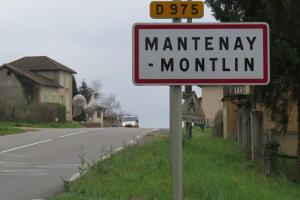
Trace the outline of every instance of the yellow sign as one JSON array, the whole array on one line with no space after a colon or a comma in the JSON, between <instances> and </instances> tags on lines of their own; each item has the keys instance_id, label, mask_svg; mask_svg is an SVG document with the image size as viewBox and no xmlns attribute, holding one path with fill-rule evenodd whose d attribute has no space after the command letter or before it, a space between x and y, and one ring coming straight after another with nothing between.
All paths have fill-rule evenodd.
<instances>
[{"instance_id":1,"label":"yellow sign","mask_svg":"<svg viewBox=\"0 0 300 200\"><path fill-rule=\"evenodd\" d=\"M153 18L157 19L174 18L202 18L204 14L204 6L203 2L199 1L176 1L178 2L172 1L152 1L150 5L150 16Z\"/></svg>"}]
</instances>

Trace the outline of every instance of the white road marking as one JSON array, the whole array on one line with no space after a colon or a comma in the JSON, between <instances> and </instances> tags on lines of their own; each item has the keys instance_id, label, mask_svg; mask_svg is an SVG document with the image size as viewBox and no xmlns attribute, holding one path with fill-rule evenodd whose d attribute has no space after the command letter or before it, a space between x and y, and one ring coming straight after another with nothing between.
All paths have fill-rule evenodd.
<instances>
[{"instance_id":1,"label":"white road marking","mask_svg":"<svg viewBox=\"0 0 300 200\"><path fill-rule=\"evenodd\" d=\"M15 165L13 166L17 165L18 166L22 165L26 165L29 163L21 162L0 162L0 166L8 166Z\"/></svg>"},{"instance_id":2,"label":"white road marking","mask_svg":"<svg viewBox=\"0 0 300 200\"><path fill-rule=\"evenodd\" d=\"M69 179L70 182L72 182L78 179L79 177L80 179L80 175L81 176L79 172L77 172L73 174Z\"/></svg>"},{"instance_id":3,"label":"white road marking","mask_svg":"<svg viewBox=\"0 0 300 200\"><path fill-rule=\"evenodd\" d=\"M102 130L106 130L108 128L88 128L89 131L95 131Z\"/></svg>"},{"instance_id":4,"label":"white road marking","mask_svg":"<svg viewBox=\"0 0 300 200\"><path fill-rule=\"evenodd\" d=\"M30 169L26 170L18 170L15 169L11 170L2 170L2 172L7 173L20 173L35 172L43 172L46 170L34 170Z\"/></svg>"},{"instance_id":5,"label":"white road marking","mask_svg":"<svg viewBox=\"0 0 300 200\"><path fill-rule=\"evenodd\" d=\"M19 170L13 169L15 170L2 170L2 174L1 172L0 175L15 175L30 176L36 176L47 175L49 174L44 171L46 170L30 170L32 169L24 170Z\"/></svg>"},{"instance_id":6,"label":"white road marking","mask_svg":"<svg viewBox=\"0 0 300 200\"><path fill-rule=\"evenodd\" d=\"M82 176L81 175L79 172L75 172L69 179L70 182L73 182ZM101 160L105 160L111 157L111 155L109 154L107 155L105 155L101 157L98 161L102 162L101 161Z\"/></svg>"},{"instance_id":7,"label":"white road marking","mask_svg":"<svg viewBox=\"0 0 300 200\"><path fill-rule=\"evenodd\" d=\"M115 153L116 152L120 151L124 149L124 147L119 147L115 149Z\"/></svg>"},{"instance_id":8,"label":"white road marking","mask_svg":"<svg viewBox=\"0 0 300 200\"><path fill-rule=\"evenodd\" d=\"M62 138L63 138L76 135L87 132L88 131L80 131L82 132L78 132L65 135L59 137Z\"/></svg>"},{"instance_id":9,"label":"white road marking","mask_svg":"<svg viewBox=\"0 0 300 200\"><path fill-rule=\"evenodd\" d=\"M28 155L16 154L11 153L9 154L0 154L1 157L9 157L12 158L10 157L21 158L25 158L30 157Z\"/></svg>"},{"instance_id":10,"label":"white road marking","mask_svg":"<svg viewBox=\"0 0 300 200\"><path fill-rule=\"evenodd\" d=\"M138 139L142 138L142 136L137 136L136 139Z\"/></svg>"},{"instance_id":11,"label":"white road marking","mask_svg":"<svg viewBox=\"0 0 300 200\"><path fill-rule=\"evenodd\" d=\"M64 169L73 168L77 168L81 166L80 164L58 164L54 165L39 165L34 167L41 168L48 168L52 169L57 168L64 168L62 169L66 168Z\"/></svg>"},{"instance_id":12,"label":"white road marking","mask_svg":"<svg viewBox=\"0 0 300 200\"><path fill-rule=\"evenodd\" d=\"M160 130L158 129L152 129L147 131L146 131L142 133L142 136L144 136L149 133L154 132Z\"/></svg>"},{"instance_id":13,"label":"white road marking","mask_svg":"<svg viewBox=\"0 0 300 200\"><path fill-rule=\"evenodd\" d=\"M47 140L41 141L26 145L10 149L3 151L0 152L0 154L5 153L6 153L20 149L36 145L43 143L49 142L53 140L49 139Z\"/></svg>"},{"instance_id":14,"label":"white road marking","mask_svg":"<svg viewBox=\"0 0 300 200\"><path fill-rule=\"evenodd\" d=\"M130 144L134 144L137 143L133 140L130 140L129 143Z\"/></svg>"},{"instance_id":15,"label":"white road marking","mask_svg":"<svg viewBox=\"0 0 300 200\"><path fill-rule=\"evenodd\" d=\"M21 174L7 173L0 173L0 176L45 176L49 174L47 173L42 173L28 174Z\"/></svg>"}]
</instances>

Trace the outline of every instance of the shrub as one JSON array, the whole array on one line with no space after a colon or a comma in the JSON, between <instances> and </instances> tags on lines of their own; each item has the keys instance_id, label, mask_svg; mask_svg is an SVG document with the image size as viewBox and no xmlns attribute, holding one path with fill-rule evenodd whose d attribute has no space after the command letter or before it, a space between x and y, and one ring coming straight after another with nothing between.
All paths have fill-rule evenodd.
<instances>
[{"instance_id":1,"label":"shrub","mask_svg":"<svg viewBox=\"0 0 300 200\"><path fill-rule=\"evenodd\" d=\"M4 101L2 100L0 100L0 120L5 120L6 116L6 105Z\"/></svg>"},{"instance_id":2,"label":"shrub","mask_svg":"<svg viewBox=\"0 0 300 200\"><path fill-rule=\"evenodd\" d=\"M58 104L57 105L57 111L58 121L62 122L66 121L66 107L64 105Z\"/></svg>"},{"instance_id":3,"label":"shrub","mask_svg":"<svg viewBox=\"0 0 300 200\"><path fill-rule=\"evenodd\" d=\"M40 104L31 104L31 111L33 111L33 117L34 121L41 122L52 122L56 120L57 116L57 109L54 105L46 103L42 103Z\"/></svg>"},{"instance_id":4,"label":"shrub","mask_svg":"<svg viewBox=\"0 0 300 200\"><path fill-rule=\"evenodd\" d=\"M221 110L219 111L218 111L215 117L213 131L213 135L217 137L223 137L223 111Z\"/></svg>"},{"instance_id":5,"label":"shrub","mask_svg":"<svg viewBox=\"0 0 300 200\"><path fill-rule=\"evenodd\" d=\"M62 122L66 121L66 107L63 105L55 103L33 103L26 105L18 105L11 107L7 107L5 103L5 102L0 100L0 120L19 121L25 121L33 123L38 122L58 122L56 121Z\"/></svg>"},{"instance_id":6,"label":"shrub","mask_svg":"<svg viewBox=\"0 0 300 200\"><path fill-rule=\"evenodd\" d=\"M64 105L53 103L33 103L29 105L28 105L24 112L23 113L19 115L19 120L31 122L49 122L62 121L66 121L66 109Z\"/></svg>"}]
</instances>

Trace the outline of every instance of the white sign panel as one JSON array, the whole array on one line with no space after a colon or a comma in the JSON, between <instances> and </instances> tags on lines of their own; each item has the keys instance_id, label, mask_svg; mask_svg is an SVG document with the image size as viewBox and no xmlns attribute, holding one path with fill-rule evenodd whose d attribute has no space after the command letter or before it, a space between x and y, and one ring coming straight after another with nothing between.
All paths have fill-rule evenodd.
<instances>
[{"instance_id":1,"label":"white sign panel","mask_svg":"<svg viewBox=\"0 0 300 200\"><path fill-rule=\"evenodd\" d=\"M229 84L236 85L240 84L259 85L267 84L269 81L269 32L267 23L221 23L199 24L135 24L133 27L133 82L137 85L193 85L198 84L205 85L220 84L218 85Z\"/></svg>"}]
</instances>

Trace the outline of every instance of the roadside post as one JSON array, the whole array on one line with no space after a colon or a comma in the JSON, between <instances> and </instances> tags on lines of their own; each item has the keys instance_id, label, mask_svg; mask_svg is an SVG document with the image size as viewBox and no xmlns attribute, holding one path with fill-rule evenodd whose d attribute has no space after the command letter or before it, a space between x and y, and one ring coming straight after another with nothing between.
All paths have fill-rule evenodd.
<instances>
[{"instance_id":1,"label":"roadside post","mask_svg":"<svg viewBox=\"0 0 300 200\"><path fill-rule=\"evenodd\" d=\"M269 81L269 28L267 23L180 23L182 18L186 18L191 22L191 18L203 18L204 8L203 2L195 1L174 1L155 1L150 4L150 14L152 18L158 19L169 18L173 19L173 23L137 23L133 25L133 83L138 86L142 85L155 86L170 86L170 147L172 167L173 183L173 200L182 200L183 196L182 171L182 136L181 132L182 124L182 86L190 86L185 89L190 90L191 85L266 85Z\"/></svg>"},{"instance_id":2,"label":"roadside post","mask_svg":"<svg viewBox=\"0 0 300 200\"><path fill-rule=\"evenodd\" d=\"M188 138L192 138L192 123L190 122L185 122L185 127L186 135ZM188 95L192 95L192 87L191 85L187 85L186 87L185 85L185 94ZM187 23L192 23L192 18L187 18ZM190 2L193 0L186 0Z\"/></svg>"},{"instance_id":3,"label":"roadside post","mask_svg":"<svg viewBox=\"0 0 300 200\"><path fill-rule=\"evenodd\" d=\"M170 87L169 85L170 93L170 116L169 143L169 157L172 163L172 167L173 173L175 172L173 171L180 170L176 172L179 176L182 174L181 165L181 159L182 145L178 142L182 140L181 129L181 103L182 95L181 97L182 91L182 86L180 85L171 85ZM181 18L175 18L171 20L174 22L172 23L181 23ZM176 187L180 185L180 181L177 176L176 181ZM181 191L183 189L177 189L177 191ZM174 174L173 174L174 181L175 181ZM178 148L178 151L176 151L176 148ZM175 164L179 164L176 167ZM175 1L177 0L172 0ZM169 3L171 2L166 2ZM179 195L181 194L176 194Z\"/></svg>"},{"instance_id":4,"label":"roadside post","mask_svg":"<svg viewBox=\"0 0 300 200\"><path fill-rule=\"evenodd\" d=\"M170 116L169 143L170 147L169 152L171 153L171 157L173 182L173 200L182 200L183 196L182 172L182 136L181 132L182 126L181 112L182 90L182 85L169 85L170 91ZM181 18L174 18L172 23L181 23ZM175 1L177 0L172 0Z\"/></svg>"},{"instance_id":5,"label":"roadside post","mask_svg":"<svg viewBox=\"0 0 300 200\"><path fill-rule=\"evenodd\" d=\"M182 129L181 109L182 95L182 86L180 85L171 85L170 87L169 85L170 91L170 131L169 135L171 136L169 140L170 140L171 152L172 174L173 178L173 200L182 200L183 196L182 172ZM176 19L173 19L173 23L180 23L182 19L178 18L174 18ZM177 0L172 0L175 1Z\"/></svg>"}]
</instances>

